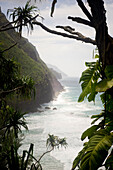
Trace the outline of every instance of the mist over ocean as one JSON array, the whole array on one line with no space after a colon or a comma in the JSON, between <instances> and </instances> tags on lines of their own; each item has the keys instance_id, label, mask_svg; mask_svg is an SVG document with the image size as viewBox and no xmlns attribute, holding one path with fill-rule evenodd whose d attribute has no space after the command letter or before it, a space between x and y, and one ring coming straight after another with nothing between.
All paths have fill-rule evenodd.
<instances>
[{"instance_id":1,"label":"mist over ocean","mask_svg":"<svg viewBox=\"0 0 113 170\"><path fill-rule=\"evenodd\" d=\"M71 169L73 160L75 158L82 147L82 141L80 140L82 132L90 126L91 120L90 118L92 114L96 114L101 112L102 106L99 99L98 95L95 104L92 102L87 102L87 100L81 103L78 103L77 101L80 94L81 90L79 83L78 84L79 79L75 78L68 78L61 80L61 82L64 87L65 91L59 94L59 96L53 101L49 103L46 103L41 106L40 111L33 113L28 114L26 117L27 123L28 121L29 132L24 131L25 135L25 139L24 139L22 148L20 149L28 149L31 142L32 143L34 144L34 154L36 158L40 158L39 157L42 153L46 151L46 140L48 136L48 134L53 134L58 136L62 138L62 137L66 137L66 140L68 144L68 145L67 149L63 148L56 149L49 154L46 155L42 160L42 166L44 170L67 170ZM51 109L46 109L44 108L48 106ZM57 108L54 111L53 108Z\"/></svg>"}]
</instances>

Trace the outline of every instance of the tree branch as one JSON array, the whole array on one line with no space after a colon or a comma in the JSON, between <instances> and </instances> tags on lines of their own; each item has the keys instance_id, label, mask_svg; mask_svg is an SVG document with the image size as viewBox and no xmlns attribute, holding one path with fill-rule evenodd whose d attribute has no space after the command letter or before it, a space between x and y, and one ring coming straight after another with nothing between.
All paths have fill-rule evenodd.
<instances>
[{"instance_id":1,"label":"tree branch","mask_svg":"<svg viewBox=\"0 0 113 170\"><path fill-rule=\"evenodd\" d=\"M94 27L92 23L92 22L89 21L81 18L79 17L74 17L68 16L68 19L72 19L72 21L74 21L78 23L79 23L90 26L90 27Z\"/></svg>"},{"instance_id":2,"label":"tree branch","mask_svg":"<svg viewBox=\"0 0 113 170\"><path fill-rule=\"evenodd\" d=\"M17 20L15 21L9 22L5 25L1 26L0 29L5 28L10 25L13 26L10 24L14 24Z\"/></svg>"},{"instance_id":3,"label":"tree branch","mask_svg":"<svg viewBox=\"0 0 113 170\"><path fill-rule=\"evenodd\" d=\"M77 32L75 32L75 29L70 27L71 26L56 26L56 28L60 28L70 33L70 34L77 35L82 38L84 37L81 33Z\"/></svg>"},{"instance_id":4,"label":"tree branch","mask_svg":"<svg viewBox=\"0 0 113 170\"><path fill-rule=\"evenodd\" d=\"M55 5L57 2L57 0L53 0L51 9L51 13L50 16L53 17L54 9L55 9Z\"/></svg>"},{"instance_id":5,"label":"tree branch","mask_svg":"<svg viewBox=\"0 0 113 170\"><path fill-rule=\"evenodd\" d=\"M27 26L25 25L31 21L35 20L39 15L38 13L37 15L29 20L22 24L16 25L18 26L12 26L7 28L3 28L6 26L2 26L0 29L0 32L6 31L12 29L19 28L21 26ZM13 22L10 23L14 23L17 21L17 20ZM11 24L9 23L8 25L7 23L7 26Z\"/></svg>"},{"instance_id":6,"label":"tree branch","mask_svg":"<svg viewBox=\"0 0 113 170\"><path fill-rule=\"evenodd\" d=\"M46 156L46 154L51 152L51 150L52 152L54 148L52 146L52 149L45 152L41 155L38 161L39 163L40 161L45 154Z\"/></svg>"},{"instance_id":7,"label":"tree branch","mask_svg":"<svg viewBox=\"0 0 113 170\"><path fill-rule=\"evenodd\" d=\"M8 48L0 52L1 53L3 53L9 50L18 44L16 43L14 44Z\"/></svg>"},{"instance_id":8,"label":"tree branch","mask_svg":"<svg viewBox=\"0 0 113 170\"><path fill-rule=\"evenodd\" d=\"M0 94L2 94L7 93L5 94L13 92L20 89L24 87L25 86L21 86L10 90L5 91L1 91Z\"/></svg>"},{"instance_id":9,"label":"tree branch","mask_svg":"<svg viewBox=\"0 0 113 170\"><path fill-rule=\"evenodd\" d=\"M94 45L96 45L96 42L95 41L90 39L91 38L84 37L80 37L68 34L61 32L60 32L53 30L50 29L41 23L37 21L32 23L35 25L38 25L46 31L53 34L62 36L67 38L71 38L74 39L79 40L86 43L90 43Z\"/></svg>"},{"instance_id":10,"label":"tree branch","mask_svg":"<svg viewBox=\"0 0 113 170\"><path fill-rule=\"evenodd\" d=\"M56 28L60 28L70 33L71 34L79 36L78 37L86 40L86 39L92 43L93 42L94 44L95 41L88 37L86 37L82 34L78 32L73 31L76 29L74 29L69 26L56 26Z\"/></svg>"},{"instance_id":11,"label":"tree branch","mask_svg":"<svg viewBox=\"0 0 113 170\"><path fill-rule=\"evenodd\" d=\"M91 22L92 21L92 17L88 10L87 9L82 1L83 0L77 0L78 4L84 13L88 18Z\"/></svg>"}]
</instances>

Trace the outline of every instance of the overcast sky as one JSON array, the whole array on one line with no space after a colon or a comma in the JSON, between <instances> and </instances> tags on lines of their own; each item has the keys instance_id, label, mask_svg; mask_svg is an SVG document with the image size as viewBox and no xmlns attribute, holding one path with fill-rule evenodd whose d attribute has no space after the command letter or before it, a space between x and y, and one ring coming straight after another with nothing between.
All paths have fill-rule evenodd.
<instances>
[{"instance_id":1,"label":"overcast sky","mask_svg":"<svg viewBox=\"0 0 113 170\"><path fill-rule=\"evenodd\" d=\"M84 69L85 69L85 61L92 61L93 51L95 48L95 46L71 39L65 38L55 35L50 35L52 34L46 32L37 26L35 26L35 31L34 29L33 33L28 36L26 30L23 35L29 39L29 41L33 43L36 47L39 53L42 60L46 63L54 65L70 76L77 77L79 77ZM43 0L43 2L41 3L37 3L38 7L39 7L41 16L42 16L46 19L42 22L51 29L55 29L59 31L63 31L54 27L57 25L69 25L75 28L76 31L80 32L89 37L94 38L95 34L94 29L73 22L68 20L67 18L70 14L70 16L74 16L85 17L81 10L75 2L75 0L58 0L55 11L54 16L55 17L50 18L50 0ZM113 0L106 0L105 9L106 7L107 13L107 21L110 35L113 35L113 24L112 20L113 14ZM9 8L15 7L23 4L23 0L0 0L0 4L2 7L2 11L5 12ZM88 7L87 3L86 6ZM24 3L26 2L25 0Z\"/></svg>"}]
</instances>

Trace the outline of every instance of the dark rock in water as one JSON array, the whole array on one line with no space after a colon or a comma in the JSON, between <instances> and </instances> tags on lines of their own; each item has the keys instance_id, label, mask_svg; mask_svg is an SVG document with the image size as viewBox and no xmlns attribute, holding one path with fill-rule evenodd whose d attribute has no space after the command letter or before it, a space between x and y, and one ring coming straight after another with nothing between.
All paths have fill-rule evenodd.
<instances>
[{"instance_id":1,"label":"dark rock in water","mask_svg":"<svg viewBox=\"0 0 113 170\"><path fill-rule=\"evenodd\" d=\"M45 109L52 109L50 107L46 106Z\"/></svg>"},{"instance_id":2,"label":"dark rock in water","mask_svg":"<svg viewBox=\"0 0 113 170\"><path fill-rule=\"evenodd\" d=\"M42 113L40 112L44 112L44 110L41 110L37 109L37 112Z\"/></svg>"},{"instance_id":3,"label":"dark rock in water","mask_svg":"<svg viewBox=\"0 0 113 170\"><path fill-rule=\"evenodd\" d=\"M53 110L57 110L56 106L55 108L54 106Z\"/></svg>"}]
</instances>

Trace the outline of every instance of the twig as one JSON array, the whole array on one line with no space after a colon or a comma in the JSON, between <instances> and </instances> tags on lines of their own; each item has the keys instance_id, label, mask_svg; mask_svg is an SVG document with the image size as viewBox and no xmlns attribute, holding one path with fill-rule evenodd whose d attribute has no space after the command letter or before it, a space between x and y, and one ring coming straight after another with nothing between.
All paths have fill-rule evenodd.
<instances>
[{"instance_id":1,"label":"twig","mask_svg":"<svg viewBox=\"0 0 113 170\"><path fill-rule=\"evenodd\" d=\"M68 16L68 19L72 19L72 21L74 21L78 23L79 23L90 26L90 27L94 27L92 22L85 19L83 19L79 17L74 17Z\"/></svg>"},{"instance_id":2,"label":"twig","mask_svg":"<svg viewBox=\"0 0 113 170\"><path fill-rule=\"evenodd\" d=\"M10 90L5 91L1 91L0 94L6 93L10 93L15 91L24 87L25 86L21 86Z\"/></svg>"},{"instance_id":3,"label":"twig","mask_svg":"<svg viewBox=\"0 0 113 170\"><path fill-rule=\"evenodd\" d=\"M8 48L0 52L1 53L3 53L9 50L18 44L16 43L14 44Z\"/></svg>"},{"instance_id":4,"label":"twig","mask_svg":"<svg viewBox=\"0 0 113 170\"><path fill-rule=\"evenodd\" d=\"M77 0L78 4L84 13L88 18L91 22L92 21L92 17L88 10L87 9L82 1L83 0Z\"/></svg>"},{"instance_id":5,"label":"twig","mask_svg":"<svg viewBox=\"0 0 113 170\"><path fill-rule=\"evenodd\" d=\"M52 148L52 149L45 152L41 155L38 161L39 163L40 161L44 155L51 152L54 148Z\"/></svg>"}]
</instances>

